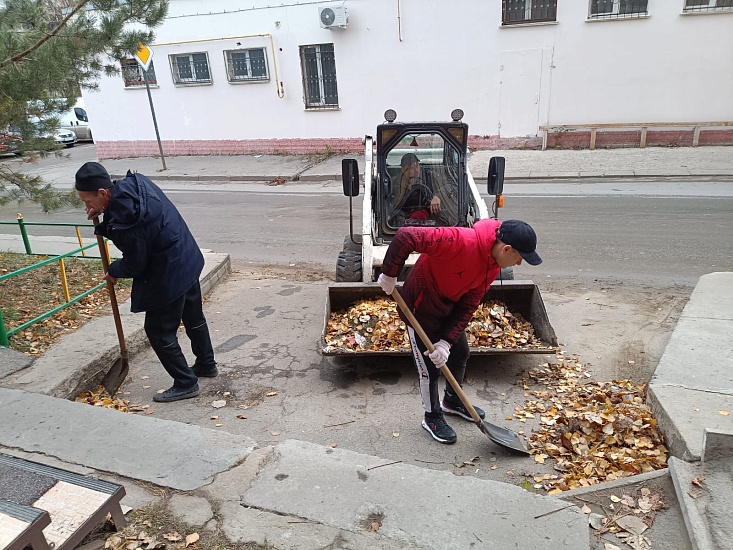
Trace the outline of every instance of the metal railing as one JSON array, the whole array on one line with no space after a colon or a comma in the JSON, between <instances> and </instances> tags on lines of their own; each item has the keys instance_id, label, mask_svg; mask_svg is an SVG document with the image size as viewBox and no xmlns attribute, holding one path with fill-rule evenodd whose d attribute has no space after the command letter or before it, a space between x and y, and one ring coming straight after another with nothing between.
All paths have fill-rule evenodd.
<instances>
[{"instance_id":1,"label":"metal railing","mask_svg":"<svg viewBox=\"0 0 733 550\"><path fill-rule=\"evenodd\" d=\"M68 223L44 222L26 222L21 213L17 213L17 222L24 245L26 254L30 255L33 254L28 234L26 230L26 226L45 226L68 227L74 227L76 235L78 241L82 256L86 256L85 251L90 247L84 247L83 240L79 229L82 225L78 224ZM16 223L10 222L4 222L0 221L0 225L16 225ZM93 227L90 223L88 226ZM87 225L82 226L87 227Z\"/></svg>"},{"instance_id":2,"label":"metal railing","mask_svg":"<svg viewBox=\"0 0 733 550\"><path fill-rule=\"evenodd\" d=\"M80 247L64 254L54 256L45 260L0 276L0 283L12 278L53 263L58 262L61 281L64 294L65 303L50 310L10 330L7 330L2 310L0 308L0 346L9 347L9 338L15 334L26 329L34 324L39 322L76 303L105 286L106 282L101 283L73 298L70 295L64 259L80 254L86 258L86 250L97 246L97 242L85 246L79 228L83 225L70 223L32 222L25 222L22 214L18 213L17 220L24 246L27 255L33 255L29 237L26 230L26 226L39 226L74 227ZM3 225L16 225L12 222L0 222Z\"/></svg>"},{"instance_id":3,"label":"metal railing","mask_svg":"<svg viewBox=\"0 0 733 550\"><path fill-rule=\"evenodd\" d=\"M37 263L0 276L0 283L9 279L56 262L58 262L63 289L66 302L10 330L6 329L4 318L0 309L0 346L5 347L9 347L9 338L15 334L27 328L32 325L45 319L83 299L89 295L104 287L106 282L101 283L73 298L70 296L66 274L66 269L64 258L70 257L98 245L95 243L81 247L72 251L61 255L55 256Z\"/></svg>"}]
</instances>

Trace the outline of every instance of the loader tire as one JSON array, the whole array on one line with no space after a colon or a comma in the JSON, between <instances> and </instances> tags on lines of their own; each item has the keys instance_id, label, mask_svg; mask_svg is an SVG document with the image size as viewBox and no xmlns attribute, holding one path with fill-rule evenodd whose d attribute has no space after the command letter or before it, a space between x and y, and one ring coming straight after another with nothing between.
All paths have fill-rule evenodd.
<instances>
[{"instance_id":1,"label":"loader tire","mask_svg":"<svg viewBox=\"0 0 733 550\"><path fill-rule=\"evenodd\" d=\"M362 264L361 251L357 252L352 250L344 250L339 253L336 269L336 282L358 282L362 281Z\"/></svg>"},{"instance_id":2,"label":"loader tire","mask_svg":"<svg viewBox=\"0 0 733 550\"><path fill-rule=\"evenodd\" d=\"M356 243L352 242L351 237L347 235L344 239L343 248L344 251L352 251L361 253L362 249L361 236L359 235L354 235L354 239Z\"/></svg>"}]
</instances>

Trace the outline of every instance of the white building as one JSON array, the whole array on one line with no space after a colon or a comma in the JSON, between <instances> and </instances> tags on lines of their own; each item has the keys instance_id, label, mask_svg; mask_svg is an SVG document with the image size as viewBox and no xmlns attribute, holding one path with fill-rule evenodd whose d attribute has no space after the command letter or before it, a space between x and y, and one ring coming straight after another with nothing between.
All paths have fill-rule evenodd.
<instances>
[{"instance_id":1,"label":"white building","mask_svg":"<svg viewBox=\"0 0 733 550\"><path fill-rule=\"evenodd\" d=\"M150 88L165 155L218 154L360 150L362 137L373 132L388 107L397 110L399 120L448 120L452 108L464 109L473 148L541 147L544 126L607 124L636 124L594 136L598 145L639 145L642 124L650 124L646 144L733 143L733 0L347 0L343 2L286 1L277 7L261 0L171 0L168 19L156 32ZM126 61L121 76L102 78L99 91L84 94L100 158L159 154L148 99L140 71L134 60ZM549 146L589 146L590 128L578 133L560 130L549 135ZM717 123L694 131L696 123Z\"/></svg>"}]
</instances>

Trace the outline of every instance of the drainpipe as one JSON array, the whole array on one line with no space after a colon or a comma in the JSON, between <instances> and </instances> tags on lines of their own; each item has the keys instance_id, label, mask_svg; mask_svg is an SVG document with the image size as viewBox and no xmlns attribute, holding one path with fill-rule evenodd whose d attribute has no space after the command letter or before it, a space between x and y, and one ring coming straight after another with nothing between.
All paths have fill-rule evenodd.
<instances>
[{"instance_id":1,"label":"drainpipe","mask_svg":"<svg viewBox=\"0 0 733 550\"><path fill-rule=\"evenodd\" d=\"M226 40L232 40L259 37L265 37L269 38L271 45L277 92L279 98L284 98L284 89L282 81L280 81L277 66L273 35L267 33L265 34L256 34L237 36L188 40L182 41L151 44L150 46L165 46L213 41Z\"/></svg>"}]
</instances>

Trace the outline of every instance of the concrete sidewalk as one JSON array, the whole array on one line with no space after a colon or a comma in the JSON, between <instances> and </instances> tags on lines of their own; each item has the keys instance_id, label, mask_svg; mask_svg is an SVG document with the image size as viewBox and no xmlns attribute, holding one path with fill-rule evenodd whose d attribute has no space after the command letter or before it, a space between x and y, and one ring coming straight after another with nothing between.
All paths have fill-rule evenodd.
<instances>
[{"instance_id":1,"label":"concrete sidewalk","mask_svg":"<svg viewBox=\"0 0 733 550\"><path fill-rule=\"evenodd\" d=\"M489 159L493 156L503 156L506 160L506 179L536 181L585 178L645 179L654 178L686 178L690 179L733 178L733 147L716 147L573 150L482 150L469 154L468 164L474 179L485 182ZM364 154L324 155L252 155L226 156L187 156L167 157L165 171L160 158L150 157L103 160L103 164L115 179L123 177L128 170L141 172L158 181L247 182L316 182L341 180L341 161L345 158L356 158L360 165L360 173L364 173ZM69 187L81 162L69 162L62 166L42 167L23 163L18 159L7 157L0 161L15 169L40 175L54 185Z\"/></svg>"}]
</instances>

